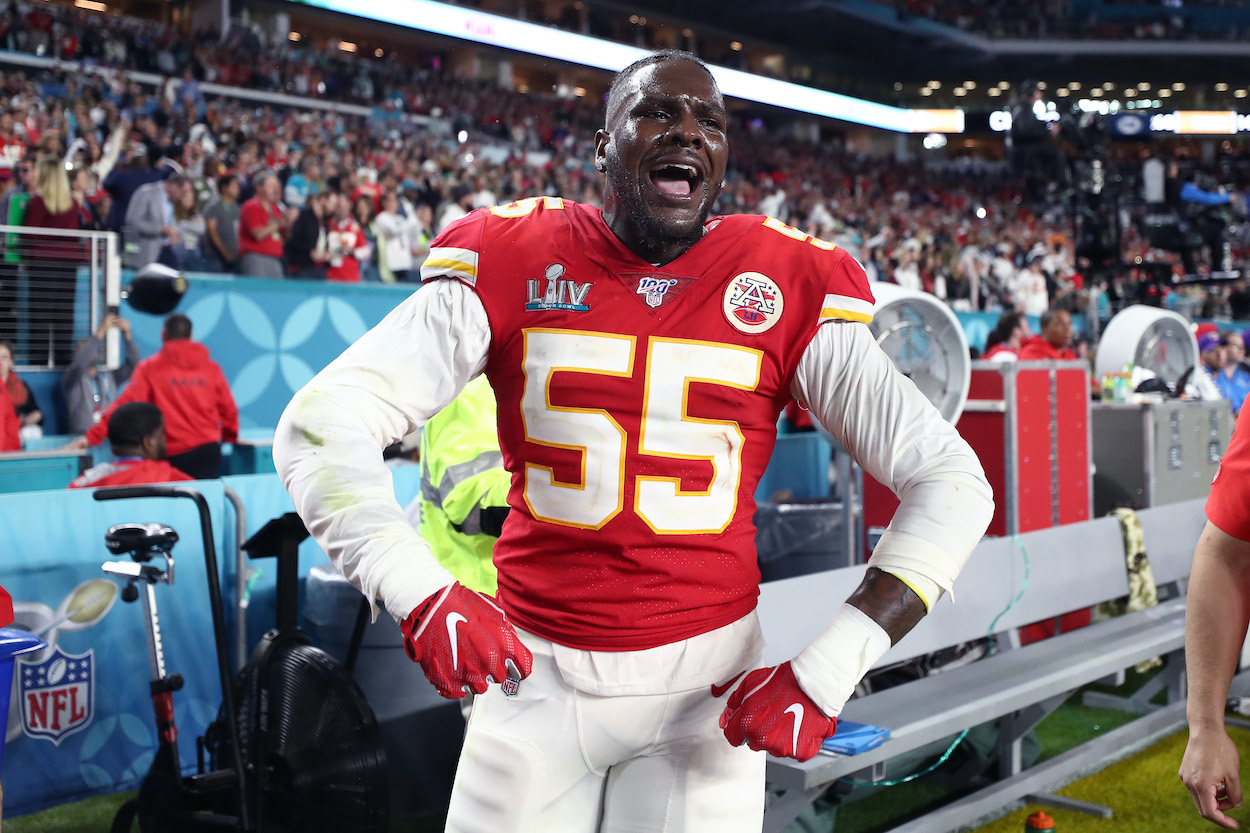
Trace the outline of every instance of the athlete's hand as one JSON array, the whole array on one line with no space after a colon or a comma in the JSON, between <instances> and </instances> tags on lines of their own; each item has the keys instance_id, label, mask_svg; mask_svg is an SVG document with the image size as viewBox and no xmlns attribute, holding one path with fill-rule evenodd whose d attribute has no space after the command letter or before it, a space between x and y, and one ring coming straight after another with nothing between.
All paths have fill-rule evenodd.
<instances>
[{"instance_id":1,"label":"athlete's hand","mask_svg":"<svg viewBox=\"0 0 1250 833\"><path fill-rule=\"evenodd\" d=\"M1228 810L1241 806L1243 797L1239 774L1239 754L1236 745L1223 729L1202 731L1191 726L1190 736L1178 774L1189 792L1201 816L1226 829L1239 829L1239 822L1227 815Z\"/></svg>"},{"instance_id":2,"label":"athlete's hand","mask_svg":"<svg viewBox=\"0 0 1250 833\"><path fill-rule=\"evenodd\" d=\"M817 754L823 741L835 734L837 718L826 716L797 683L789 661L779 666L754 670L747 675L732 694L720 719L720 725L728 741L735 746L747 745L754 750L767 752L777 757L791 757L801 761L809 760Z\"/></svg>"},{"instance_id":3,"label":"athlete's hand","mask_svg":"<svg viewBox=\"0 0 1250 833\"><path fill-rule=\"evenodd\" d=\"M532 668L532 654L521 642L502 610L488 597L454 583L429 596L401 623L405 649L411 659L419 663L425 675L443 697L459 699L469 692L483 694L491 682L502 682L510 676L515 680L527 678Z\"/></svg>"}]
</instances>

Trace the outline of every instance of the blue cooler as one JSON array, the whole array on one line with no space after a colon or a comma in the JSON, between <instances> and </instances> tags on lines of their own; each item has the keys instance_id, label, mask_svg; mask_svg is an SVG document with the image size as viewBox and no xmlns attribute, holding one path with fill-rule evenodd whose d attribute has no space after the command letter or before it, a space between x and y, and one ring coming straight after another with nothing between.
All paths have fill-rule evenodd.
<instances>
[{"instance_id":1,"label":"blue cooler","mask_svg":"<svg viewBox=\"0 0 1250 833\"><path fill-rule=\"evenodd\" d=\"M12 688L12 679L16 656L45 648L45 643L37 637L25 631L12 628L0 628L0 715L7 722L9 711L10 696ZM0 769L3 764L4 739L0 736Z\"/></svg>"}]
</instances>

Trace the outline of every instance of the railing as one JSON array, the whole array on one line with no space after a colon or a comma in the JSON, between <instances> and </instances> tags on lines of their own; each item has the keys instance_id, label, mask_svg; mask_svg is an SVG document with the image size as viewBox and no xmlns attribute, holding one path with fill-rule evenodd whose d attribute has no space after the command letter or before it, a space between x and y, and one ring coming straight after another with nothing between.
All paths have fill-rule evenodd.
<instances>
[{"instance_id":1,"label":"railing","mask_svg":"<svg viewBox=\"0 0 1250 833\"><path fill-rule=\"evenodd\" d=\"M109 307L120 303L120 244L116 233L0 225L0 340L12 345L14 362L21 369L61 369L70 363L78 340L96 329ZM106 366L115 367L120 361L119 334L113 329L106 342Z\"/></svg>"}]
</instances>

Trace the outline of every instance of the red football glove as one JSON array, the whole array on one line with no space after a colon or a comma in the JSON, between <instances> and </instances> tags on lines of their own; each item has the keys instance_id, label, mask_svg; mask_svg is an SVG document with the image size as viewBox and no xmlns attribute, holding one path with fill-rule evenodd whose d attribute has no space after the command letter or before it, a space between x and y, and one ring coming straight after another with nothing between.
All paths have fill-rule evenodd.
<instances>
[{"instance_id":1,"label":"red football glove","mask_svg":"<svg viewBox=\"0 0 1250 833\"><path fill-rule=\"evenodd\" d=\"M732 694L720 719L720 726L729 742L735 746L747 745L754 750L767 752L777 757L791 757L801 761L807 761L818 753L822 742L836 733L837 717L827 717L801 689L794 675L790 661L775 667L759 669L750 672Z\"/></svg>"},{"instance_id":2,"label":"red football glove","mask_svg":"<svg viewBox=\"0 0 1250 833\"><path fill-rule=\"evenodd\" d=\"M401 623L405 649L411 659L420 664L426 677L443 697L460 700L469 690L478 695L484 693L490 683L524 679L532 670L532 654L521 642L505 614L490 598L454 583L431 595Z\"/></svg>"}]
</instances>

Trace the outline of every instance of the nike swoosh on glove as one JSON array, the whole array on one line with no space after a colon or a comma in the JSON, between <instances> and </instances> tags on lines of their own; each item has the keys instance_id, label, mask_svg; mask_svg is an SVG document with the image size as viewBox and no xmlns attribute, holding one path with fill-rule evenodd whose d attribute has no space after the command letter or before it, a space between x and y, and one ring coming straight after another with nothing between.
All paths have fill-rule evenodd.
<instances>
[{"instance_id":1,"label":"nike swoosh on glove","mask_svg":"<svg viewBox=\"0 0 1250 833\"><path fill-rule=\"evenodd\" d=\"M720 726L729 742L735 746L747 745L754 750L767 752L777 757L791 757L801 761L809 760L819 752L822 743L836 733L837 719L824 714L798 685L790 661L778 666L754 670L747 675L730 697L720 720Z\"/></svg>"},{"instance_id":2,"label":"nike swoosh on glove","mask_svg":"<svg viewBox=\"0 0 1250 833\"><path fill-rule=\"evenodd\" d=\"M490 683L503 681L511 675L513 679L524 679L532 670L532 654L521 642L505 614L491 598L454 583L426 598L401 624L406 652L412 660L420 664L426 677L443 697L460 700L469 690L478 695L484 693Z\"/></svg>"}]
</instances>

